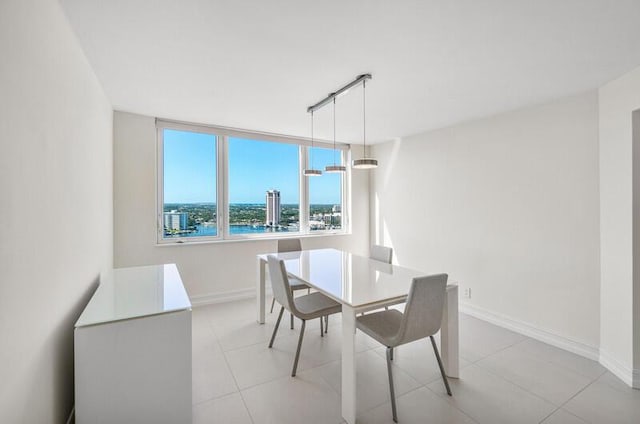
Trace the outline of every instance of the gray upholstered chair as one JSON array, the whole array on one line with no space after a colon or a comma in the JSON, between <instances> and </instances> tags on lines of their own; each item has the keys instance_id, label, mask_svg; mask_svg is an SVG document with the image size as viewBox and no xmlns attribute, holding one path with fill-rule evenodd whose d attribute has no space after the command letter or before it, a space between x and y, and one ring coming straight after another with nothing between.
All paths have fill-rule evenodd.
<instances>
[{"instance_id":1,"label":"gray upholstered chair","mask_svg":"<svg viewBox=\"0 0 640 424\"><path fill-rule=\"evenodd\" d=\"M301 243L300 239L296 238L292 238L290 239L279 239L277 243L277 249L278 253L287 252L298 251L302 250Z\"/></svg>"},{"instance_id":2,"label":"gray upholstered chair","mask_svg":"<svg viewBox=\"0 0 640 424\"><path fill-rule=\"evenodd\" d=\"M279 239L277 246L277 252L280 253L298 251L302 251L301 243L300 239ZM310 287L306 284L295 277L289 274L289 281L291 290L294 291L306 289L310 292ZM269 313L272 313L273 311L276 299L274 295ZM291 315L291 330L294 326L293 315Z\"/></svg>"},{"instance_id":3,"label":"gray upholstered chair","mask_svg":"<svg viewBox=\"0 0 640 424\"><path fill-rule=\"evenodd\" d=\"M392 264L393 248L380 245L372 245L370 253L370 258L382 262Z\"/></svg>"},{"instance_id":4,"label":"gray upholstered chair","mask_svg":"<svg viewBox=\"0 0 640 424\"><path fill-rule=\"evenodd\" d=\"M440 330L446 293L447 274L438 274L436 275L414 278L408 296L404 313L394 309L380 311L357 317L356 322L357 328L387 347L386 354L393 418L394 422L397 422L397 416L391 363L394 348L429 336L447 392L451 397L451 391L433 335Z\"/></svg>"},{"instance_id":5,"label":"gray upholstered chair","mask_svg":"<svg viewBox=\"0 0 640 424\"><path fill-rule=\"evenodd\" d=\"M275 256L269 255L268 260L269 271L271 278L271 282L275 298L282 305L269 345L270 349L273 345L284 310L286 309L293 315L302 320L298 344L291 376L295 376L306 324L306 321L311 319L320 318L321 333L322 335L323 317L332 314L341 312L341 305L337 302L319 292L315 292L310 294L294 297L289 285L289 279L284 265L284 261L278 260Z\"/></svg>"}]
</instances>

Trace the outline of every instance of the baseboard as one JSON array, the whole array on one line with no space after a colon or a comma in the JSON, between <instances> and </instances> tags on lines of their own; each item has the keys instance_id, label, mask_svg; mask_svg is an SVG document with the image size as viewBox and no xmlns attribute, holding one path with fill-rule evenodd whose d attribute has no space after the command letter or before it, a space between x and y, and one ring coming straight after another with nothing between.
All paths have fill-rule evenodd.
<instances>
[{"instance_id":1,"label":"baseboard","mask_svg":"<svg viewBox=\"0 0 640 424\"><path fill-rule=\"evenodd\" d=\"M635 370L625 365L615 358L609 353L601 349L600 354L599 362L613 374L620 379L626 384L636 389L640 389L640 370Z\"/></svg>"},{"instance_id":2,"label":"baseboard","mask_svg":"<svg viewBox=\"0 0 640 424\"><path fill-rule=\"evenodd\" d=\"M538 328L527 323L472 305L460 302L459 311L477 318L505 328L559 348L596 361L600 359L600 353L597 347L588 345L554 333L550 331Z\"/></svg>"},{"instance_id":3,"label":"baseboard","mask_svg":"<svg viewBox=\"0 0 640 424\"><path fill-rule=\"evenodd\" d=\"M243 289L199 295L190 296L191 304L195 307L204 305L222 303L246 299L255 298L256 296L256 288L246 288L248 289ZM269 296L271 292L269 287L267 285L266 291L266 295Z\"/></svg>"}]
</instances>

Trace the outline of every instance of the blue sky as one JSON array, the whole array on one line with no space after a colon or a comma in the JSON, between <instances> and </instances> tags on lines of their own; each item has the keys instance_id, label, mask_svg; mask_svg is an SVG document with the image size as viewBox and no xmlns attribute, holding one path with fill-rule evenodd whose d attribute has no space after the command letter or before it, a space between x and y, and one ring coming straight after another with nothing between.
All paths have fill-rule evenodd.
<instances>
[{"instance_id":1,"label":"blue sky","mask_svg":"<svg viewBox=\"0 0 640 424\"><path fill-rule=\"evenodd\" d=\"M216 176L215 143L215 136L198 133L169 130L164 130L164 203L195 203L216 202L216 191L215 180Z\"/></svg>"},{"instance_id":2,"label":"blue sky","mask_svg":"<svg viewBox=\"0 0 640 424\"><path fill-rule=\"evenodd\" d=\"M275 189L281 191L281 203L297 204L299 200L298 175L298 145L266 142L230 137L229 142L229 203L264 203L266 190ZM216 202L215 178L216 174L214 135L171 130L164 130L164 203L193 203ZM336 204L340 202L340 175L324 173L321 177L310 177L310 204ZM324 169L324 165L333 164L333 150L314 148L313 155L313 164L315 168Z\"/></svg>"}]
</instances>

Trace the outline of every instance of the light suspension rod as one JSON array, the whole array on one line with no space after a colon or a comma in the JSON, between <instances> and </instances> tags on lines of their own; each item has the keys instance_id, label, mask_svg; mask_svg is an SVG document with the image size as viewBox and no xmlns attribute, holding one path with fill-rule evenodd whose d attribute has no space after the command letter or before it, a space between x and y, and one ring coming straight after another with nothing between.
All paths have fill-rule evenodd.
<instances>
[{"instance_id":1,"label":"light suspension rod","mask_svg":"<svg viewBox=\"0 0 640 424\"><path fill-rule=\"evenodd\" d=\"M332 102L336 98L347 91L368 79L372 79L372 74L364 74L359 76L353 81L339 89L335 92L330 94L325 98L317 103L307 108L307 112L310 113L315 111L321 108L327 104Z\"/></svg>"}]
</instances>

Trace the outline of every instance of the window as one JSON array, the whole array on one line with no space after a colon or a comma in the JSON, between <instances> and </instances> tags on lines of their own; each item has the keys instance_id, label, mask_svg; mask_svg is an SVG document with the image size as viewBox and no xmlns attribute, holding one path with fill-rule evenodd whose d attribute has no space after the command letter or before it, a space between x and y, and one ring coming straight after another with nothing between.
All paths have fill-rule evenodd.
<instances>
[{"instance_id":1,"label":"window","mask_svg":"<svg viewBox=\"0 0 640 424\"><path fill-rule=\"evenodd\" d=\"M309 231L332 230L342 229L342 173L323 173L322 177L315 177L309 178ZM309 149L313 166L323 170L328 165L344 163L342 160L342 152L331 149L314 147Z\"/></svg>"},{"instance_id":2,"label":"window","mask_svg":"<svg viewBox=\"0 0 640 424\"><path fill-rule=\"evenodd\" d=\"M300 231L299 208L300 189L299 184L299 175L300 149L298 145L228 137L228 189L229 235L275 233Z\"/></svg>"},{"instance_id":3,"label":"window","mask_svg":"<svg viewBox=\"0 0 640 424\"><path fill-rule=\"evenodd\" d=\"M219 128L158 121L158 242L167 243L248 238L283 237L290 235L344 232L347 227L346 175L324 173L319 177L302 177L302 171L312 159L314 167L320 169L335 163L345 163L348 154L347 145L338 145L336 152L328 144L318 143L312 148L303 140Z\"/></svg>"},{"instance_id":4,"label":"window","mask_svg":"<svg viewBox=\"0 0 640 424\"><path fill-rule=\"evenodd\" d=\"M184 131L163 129L163 150L162 161L163 179L161 227L162 238L169 239L177 239L199 237L217 237L218 233L217 218L218 214L217 205L217 139L215 135Z\"/></svg>"}]
</instances>

